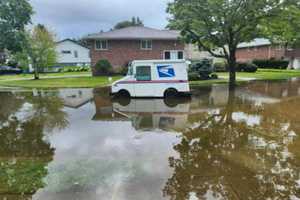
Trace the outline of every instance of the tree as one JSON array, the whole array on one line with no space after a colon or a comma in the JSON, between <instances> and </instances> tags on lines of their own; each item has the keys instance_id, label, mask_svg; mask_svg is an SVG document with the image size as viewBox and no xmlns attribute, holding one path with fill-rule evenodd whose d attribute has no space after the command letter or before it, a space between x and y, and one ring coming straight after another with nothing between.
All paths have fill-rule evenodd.
<instances>
[{"instance_id":1,"label":"tree","mask_svg":"<svg viewBox=\"0 0 300 200\"><path fill-rule=\"evenodd\" d=\"M131 21L128 20L117 23L114 27L114 29L120 29L132 26L144 26L143 22L141 21L139 17L135 18L137 17L132 17Z\"/></svg>"},{"instance_id":2,"label":"tree","mask_svg":"<svg viewBox=\"0 0 300 200\"><path fill-rule=\"evenodd\" d=\"M23 53L28 56L32 65L34 69L34 77L35 79L39 79L39 72L43 69L47 67L49 67L56 63L57 56L56 54L55 47L56 45L54 39L54 34L49 31L46 27L40 24L36 26L35 26L31 32L27 33L27 38L26 47Z\"/></svg>"},{"instance_id":3,"label":"tree","mask_svg":"<svg viewBox=\"0 0 300 200\"><path fill-rule=\"evenodd\" d=\"M1 34L0 41L0 50L6 49L13 52L22 51L22 42L25 38L25 31L24 33L25 26L31 22L31 16L33 12L32 8L28 0L0 0L0 36Z\"/></svg>"},{"instance_id":4,"label":"tree","mask_svg":"<svg viewBox=\"0 0 300 200\"><path fill-rule=\"evenodd\" d=\"M167 11L171 14L170 23L168 27L172 29L180 29L185 42L196 44L199 48L209 52L212 56L226 59L229 65L230 81L230 88L234 88L236 80L236 52L238 44L242 42L248 42L258 37L269 36L271 39L284 34L279 31L282 27L278 26L268 26L279 21L286 24L290 21L283 21L282 16L288 16L286 19L294 18L299 19L296 15L300 14L299 1L293 0L212 0L176 0L169 4ZM220 48L222 51L215 51ZM289 11L293 8L293 12ZM292 29L289 30L289 34L292 30Z\"/></svg>"}]
</instances>

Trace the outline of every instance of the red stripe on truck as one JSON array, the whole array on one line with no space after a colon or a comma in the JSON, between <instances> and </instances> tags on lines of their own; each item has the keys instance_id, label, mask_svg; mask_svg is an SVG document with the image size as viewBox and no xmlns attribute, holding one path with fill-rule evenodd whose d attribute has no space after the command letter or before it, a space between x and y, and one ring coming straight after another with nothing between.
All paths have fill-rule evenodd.
<instances>
[{"instance_id":1,"label":"red stripe on truck","mask_svg":"<svg viewBox=\"0 0 300 200\"><path fill-rule=\"evenodd\" d=\"M116 83L119 84L128 84L143 83L188 83L188 81L186 80L153 80L151 81L123 81Z\"/></svg>"}]
</instances>

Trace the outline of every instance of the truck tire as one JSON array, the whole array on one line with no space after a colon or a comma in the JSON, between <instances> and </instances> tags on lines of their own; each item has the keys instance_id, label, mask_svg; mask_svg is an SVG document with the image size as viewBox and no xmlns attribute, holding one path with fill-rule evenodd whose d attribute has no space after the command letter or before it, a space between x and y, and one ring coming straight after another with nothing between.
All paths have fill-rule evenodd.
<instances>
[{"instance_id":1,"label":"truck tire","mask_svg":"<svg viewBox=\"0 0 300 200\"><path fill-rule=\"evenodd\" d=\"M178 91L177 90L173 88L171 88L167 89L164 93L164 98L173 98L178 96Z\"/></svg>"},{"instance_id":2,"label":"truck tire","mask_svg":"<svg viewBox=\"0 0 300 200\"><path fill-rule=\"evenodd\" d=\"M117 93L117 97L122 98L130 98L131 97L130 93L126 90L121 90Z\"/></svg>"}]
</instances>

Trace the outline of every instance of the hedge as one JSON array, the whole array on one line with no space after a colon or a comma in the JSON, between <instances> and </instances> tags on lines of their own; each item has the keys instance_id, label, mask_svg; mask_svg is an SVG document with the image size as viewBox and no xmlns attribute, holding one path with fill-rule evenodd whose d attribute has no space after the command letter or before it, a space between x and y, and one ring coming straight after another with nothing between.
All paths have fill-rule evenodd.
<instances>
[{"instance_id":1,"label":"hedge","mask_svg":"<svg viewBox=\"0 0 300 200\"><path fill-rule=\"evenodd\" d=\"M93 72L93 76L100 76L111 75L113 73L113 69L111 64L108 60L104 59L100 60L95 64Z\"/></svg>"},{"instance_id":2,"label":"hedge","mask_svg":"<svg viewBox=\"0 0 300 200\"><path fill-rule=\"evenodd\" d=\"M239 72L256 72L258 67L258 66L253 63L246 63L238 62L236 67L236 71ZM215 63L214 66L216 72L228 72L228 67L227 63L223 62L217 62L219 63Z\"/></svg>"},{"instance_id":3,"label":"hedge","mask_svg":"<svg viewBox=\"0 0 300 200\"><path fill-rule=\"evenodd\" d=\"M277 60L273 59L265 60L257 59L252 62L260 68L273 69L287 69L289 64L289 61L285 60Z\"/></svg>"}]
</instances>

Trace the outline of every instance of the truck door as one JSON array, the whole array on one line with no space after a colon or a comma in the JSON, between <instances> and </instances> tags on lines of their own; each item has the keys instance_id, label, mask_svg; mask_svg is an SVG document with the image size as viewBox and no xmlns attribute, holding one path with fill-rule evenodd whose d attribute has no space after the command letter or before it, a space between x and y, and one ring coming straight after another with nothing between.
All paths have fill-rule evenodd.
<instances>
[{"instance_id":1,"label":"truck door","mask_svg":"<svg viewBox=\"0 0 300 200\"><path fill-rule=\"evenodd\" d=\"M151 67L152 66L137 66L136 69L136 76L135 74L136 79L136 83L134 84L135 88L135 95L133 96L140 97L150 97L154 96L154 92L152 84Z\"/></svg>"}]
</instances>

